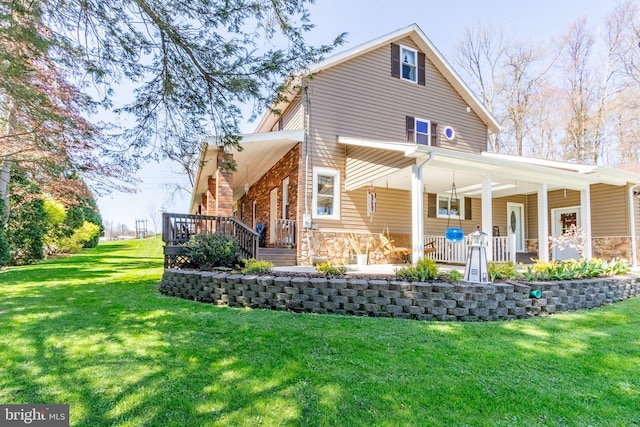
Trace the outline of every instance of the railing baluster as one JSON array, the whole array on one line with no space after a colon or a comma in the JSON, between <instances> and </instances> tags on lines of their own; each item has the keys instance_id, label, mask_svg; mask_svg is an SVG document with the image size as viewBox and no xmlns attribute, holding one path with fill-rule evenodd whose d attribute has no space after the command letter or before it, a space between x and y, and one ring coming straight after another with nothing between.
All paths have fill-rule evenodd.
<instances>
[{"instance_id":1,"label":"railing baluster","mask_svg":"<svg viewBox=\"0 0 640 427\"><path fill-rule=\"evenodd\" d=\"M236 239L240 248L240 254L245 258L256 258L258 249L258 233L245 225L233 217L226 217L183 214L163 213L163 222L162 237L165 244L165 268L178 268L182 266L178 260L183 250L182 246L194 235L201 234L212 234L218 232Z\"/></svg>"}]
</instances>

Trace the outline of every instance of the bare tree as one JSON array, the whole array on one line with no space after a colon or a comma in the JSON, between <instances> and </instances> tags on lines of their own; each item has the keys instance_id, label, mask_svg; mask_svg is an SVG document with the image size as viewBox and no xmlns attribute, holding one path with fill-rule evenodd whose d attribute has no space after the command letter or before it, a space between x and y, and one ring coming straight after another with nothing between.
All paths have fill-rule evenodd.
<instances>
[{"instance_id":1,"label":"bare tree","mask_svg":"<svg viewBox=\"0 0 640 427\"><path fill-rule=\"evenodd\" d=\"M574 160L581 163L596 163L592 157L593 150L589 146L594 138L592 113L595 101L595 91L594 78L590 64L594 45L594 38L588 29L586 19L582 18L575 22L566 33L562 34L559 48L561 53L560 60L562 73L564 77L562 85L566 102L567 120L565 126L566 134L563 142L564 150L564 160Z\"/></svg>"},{"instance_id":2,"label":"bare tree","mask_svg":"<svg viewBox=\"0 0 640 427\"><path fill-rule=\"evenodd\" d=\"M456 44L455 48L457 52L457 63L460 67L464 78L479 97L484 106L495 116L499 123L503 124L505 115L504 108L499 96L503 88L500 78L501 72L501 65L506 54L507 46L510 41L511 37L507 36L502 28L498 28L479 23L474 26L464 30L461 38ZM497 135L492 135L488 142L490 151L497 152L501 151L501 145Z\"/></svg>"},{"instance_id":3,"label":"bare tree","mask_svg":"<svg viewBox=\"0 0 640 427\"><path fill-rule=\"evenodd\" d=\"M531 120L531 111L534 106L534 102L544 102L544 99L538 96L544 84L543 80L556 58L549 60L547 64L542 64L543 55L541 51L529 44L519 43L508 49L505 55L503 82L505 98L505 131L511 131L511 138L515 148L515 154L523 155L525 140L532 128L537 128L536 124Z\"/></svg>"}]
</instances>

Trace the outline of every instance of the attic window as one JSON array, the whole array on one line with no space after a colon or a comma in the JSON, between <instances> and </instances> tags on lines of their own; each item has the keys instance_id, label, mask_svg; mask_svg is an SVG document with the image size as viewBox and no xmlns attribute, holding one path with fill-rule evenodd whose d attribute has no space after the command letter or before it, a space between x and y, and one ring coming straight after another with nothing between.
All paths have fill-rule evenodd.
<instances>
[{"instance_id":1,"label":"attic window","mask_svg":"<svg viewBox=\"0 0 640 427\"><path fill-rule=\"evenodd\" d=\"M401 60L401 78L409 81L417 82L417 52L416 50L401 46L400 54Z\"/></svg>"},{"instance_id":2,"label":"attic window","mask_svg":"<svg viewBox=\"0 0 640 427\"><path fill-rule=\"evenodd\" d=\"M406 46L395 44L391 44L391 60L392 76L398 78L416 83L420 85L425 85L425 54L414 49Z\"/></svg>"}]
</instances>

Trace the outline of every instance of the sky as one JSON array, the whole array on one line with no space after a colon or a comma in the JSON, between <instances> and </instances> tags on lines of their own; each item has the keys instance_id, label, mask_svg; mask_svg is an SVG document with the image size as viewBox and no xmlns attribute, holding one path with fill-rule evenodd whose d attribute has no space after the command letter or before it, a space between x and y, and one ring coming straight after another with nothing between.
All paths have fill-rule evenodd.
<instances>
[{"instance_id":1,"label":"sky","mask_svg":"<svg viewBox=\"0 0 640 427\"><path fill-rule=\"evenodd\" d=\"M310 7L311 21L316 27L308 34L307 42L314 45L330 43L339 33L347 32L346 44L338 48L336 52L348 49L411 24L418 24L425 34L453 66L455 45L463 30L479 23L493 25L514 33L516 39L525 41L542 42L561 35L576 20L585 17L590 25L597 31L606 15L620 2L616 0L542 0L522 2L507 0L408 0L401 2L382 0L318 0ZM186 176L177 172L179 168L166 162L148 164L138 172L138 191L134 194L114 193L96 198L103 220L125 225L131 230L135 229L136 220L146 220L149 231L154 232L154 222L160 228L160 212L188 213L191 196L187 193L170 198L167 184L177 181L188 187ZM245 122L240 130L245 133L251 133L257 124Z\"/></svg>"}]
</instances>

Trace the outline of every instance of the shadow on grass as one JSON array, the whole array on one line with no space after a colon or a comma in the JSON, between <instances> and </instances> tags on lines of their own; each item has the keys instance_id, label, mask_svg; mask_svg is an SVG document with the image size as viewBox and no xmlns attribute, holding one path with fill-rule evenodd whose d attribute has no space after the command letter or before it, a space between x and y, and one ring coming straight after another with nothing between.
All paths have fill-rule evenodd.
<instances>
[{"instance_id":1,"label":"shadow on grass","mask_svg":"<svg viewBox=\"0 0 640 427\"><path fill-rule=\"evenodd\" d=\"M101 266L98 275L114 279L95 284L92 276L72 284L21 287L17 278L12 292L0 291L0 324L7 326L0 339L0 401L8 403L71 403L71 425L193 426L198 425L587 425L633 425L640 422L637 412L640 384L635 374L640 363L637 311L640 307L637 299L604 309L566 316L505 323L447 324L397 320L291 314L283 312L221 308L160 296L155 289L160 275L146 275L147 259L138 264L135 257L104 255L108 267ZM46 274L58 282L68 275L82 272L81 265L76 272L51 265ZM116 278L114 268L128 268L141 279Z\"/></svg>"}]
</instances>

